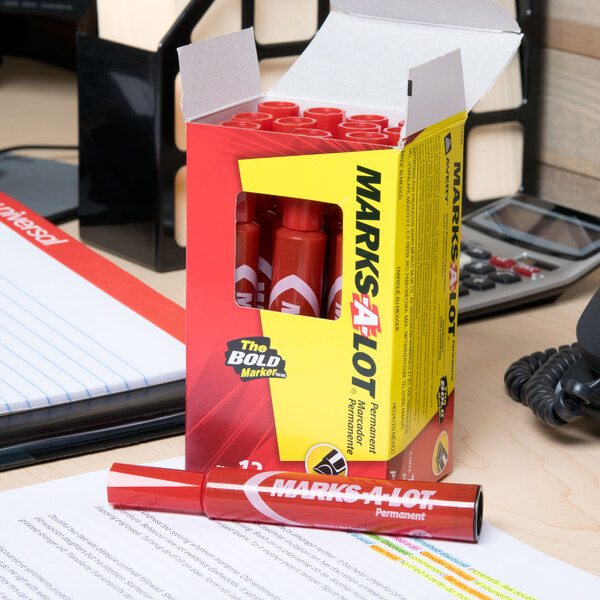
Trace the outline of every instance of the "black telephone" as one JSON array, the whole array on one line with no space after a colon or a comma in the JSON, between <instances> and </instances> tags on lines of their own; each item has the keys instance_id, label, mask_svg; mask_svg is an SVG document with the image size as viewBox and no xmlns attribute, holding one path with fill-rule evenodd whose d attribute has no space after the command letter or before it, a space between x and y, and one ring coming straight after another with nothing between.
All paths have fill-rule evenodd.
<instances>
[{"instance_id":1,"label":"black telephone","mask_svg":"<svg viewBox=\"0 0 600 600\"><path fill-rule=\"evenodd\" d=\"M581 417L586 417L600 421L600 288L594 295L581 315L576 328L577 342L569 346L562 346L557 349L550 349L523 357L513 363L506 372L504 378L505 384L512 398L528 406L543 423L558 427Z\"/></svg>"}]
</instances>

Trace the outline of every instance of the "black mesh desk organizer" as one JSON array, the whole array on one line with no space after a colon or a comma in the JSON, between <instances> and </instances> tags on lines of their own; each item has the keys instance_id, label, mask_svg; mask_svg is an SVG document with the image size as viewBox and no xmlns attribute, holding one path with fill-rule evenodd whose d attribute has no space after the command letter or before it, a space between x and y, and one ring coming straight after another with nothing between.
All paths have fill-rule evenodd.
<instances>
[{"instance_id":1,"label":"black mesh desk organizer","mask_svg":"<svg viewBox=\"0 0 600 600\"><path fill-rule=\"evenodd\" d=\"M190 43L192 30L211 6L213 0L192 0L162 40L157 52L148 51L98 38L97 11L93 6L82 20L77 36L80 168L79 177L79 205L80 233L82 240L158 271L166 271L185 267L185 249L174 241L175 175L185 163L185 153L175 144L175 79L178 73L177 47ZM257 45L258 59L297 55L302 52L310 40ZM243 28L254 25L254 0L241 0ZM319 28L329 12L329 2L317 0L317 21Z\"/></svg>"},{"instance_id":2,"label":"black mesh desk organizer","mask_svg":"<svg viewBox=\"0 0 600 600\"><path fill-rule=\"evenodd\" d=\"M537 141L537 121L539 115L534 106L534 98L535 80L538 75L532 68L532 45L530 37L536 0L516 0L517 15L516 19L524 35L519 51L521 73L522 101L520 105L514 108L485 112L470 112L465 125L465 158L467 154L467 150L470 132L476 127L501 123L515 122L520 124L523 130L523 138L524 144L522 160L522 180L521 187L518 191L534 195L537 188L537 171L536 164L533 159ZM466 215L498 199L497 197L475 201L469 199L465 184L463 188L462 214ZM468 161L465 159L464 176L464 182L467 182Z\"/></svg>"}]
</instances>

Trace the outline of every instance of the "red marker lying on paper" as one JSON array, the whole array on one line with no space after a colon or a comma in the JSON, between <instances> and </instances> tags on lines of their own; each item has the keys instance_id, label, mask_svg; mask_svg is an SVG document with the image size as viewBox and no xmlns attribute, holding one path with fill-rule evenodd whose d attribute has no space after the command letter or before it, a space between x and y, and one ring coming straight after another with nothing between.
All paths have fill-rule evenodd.
<instances>
[{"instance_id":1,"label":"red marker lying on paper","mask_svg":"<svg viewBox=\"0 0 600 600\"><path fill-rule=\"evenodd\" d=\"M273 471L253 471L229 468L214 468L205 473L115 463L108 474L108 502L116 507L203 514L210 518L227 520L354 531L375 532L380 534L438 538L459 541L478 542L482 525L483 503L482 488L477 485L399 481Z\"/></svg>"}]
</instances>

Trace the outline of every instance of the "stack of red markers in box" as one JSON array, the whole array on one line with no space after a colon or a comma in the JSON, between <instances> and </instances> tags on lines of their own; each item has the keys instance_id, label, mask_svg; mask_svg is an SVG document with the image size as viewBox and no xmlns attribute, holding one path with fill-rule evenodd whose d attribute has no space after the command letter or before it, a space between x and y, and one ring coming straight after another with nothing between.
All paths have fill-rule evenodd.
<instances>
[{"instance_id":1,"label":"stack of red markers in box","mask_svg":"<svg viewBox=\"0 0 600 600\"><path fill-rule=\"evenodd\" d=\"M346 116L345 111L334 107L317 107L305 109L301 117L298 103L282 101L266 101L258 104L258 112L247 112L234 114L231 120L220 124L224 126L252 129L259 129L317 137L343 139L395 146L399 144L403 121L394 126L389 126L388 117L372 114L361 114Z\"/></svg>"},{"instance_id":2,"label":"stack of red markers in box","mask_svg":"<svg viewBox=\"0 0 600 600\"><path fill-rule=\"evenodd\" d=\"M237 200L236 221L236 301L239 305L308 316L338 319L341 308L342 244L342 215L338 206L303 199L274 197L259 194L241 193Z\"/></svg>"},{"instance_id":3,"label":"stack of red markers in box","mask_svg":"<svg viewBox=\"0 0 600 600\"><path fill-rule=\"evenodd\" d=\"M342 267L342 216L340 207L303 199L274 197L257 194L242 193L237 201L236 220L236 302L242 306L331 319L338 319L341 311ZM269 131L394 146L398 145L404 121L389 128L388 117L372 114L359 114L346 117L344 110L333 107L318 107L305 109L301 117L298 104L284 101L266 101L258 104L258 112L235 113L229 121L221 123L222 126Z\"/></svg>"}]
</instances>

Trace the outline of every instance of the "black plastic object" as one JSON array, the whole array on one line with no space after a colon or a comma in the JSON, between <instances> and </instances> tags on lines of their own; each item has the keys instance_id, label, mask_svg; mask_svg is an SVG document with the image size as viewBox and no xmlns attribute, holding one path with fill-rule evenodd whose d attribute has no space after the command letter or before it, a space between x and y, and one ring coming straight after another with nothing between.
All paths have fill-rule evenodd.
<instances>
[{"instance_id":1,"label":"black plastic object","mask_svg":"<svg viewBox=\"0 0 600 600\"><path fill-rule=\"evenodd\" d=\"M212 0L191 0L154 52L135 48L99 38L97 34L97 13L95 7L90 9L82 21L78 33L79 140L80 152L79 194L80 236L85 242L125 257L158 271L166 271L185 267L185 249L175 242L174 229L175 175L185 163L185 153L175 145L175 81L178 71L177 47L190 43L192 30L212 4ZM256 46L259 59L292 55L302 52L310 40ZM254 25L254 1L242 0L242 28ZM318 0L318 27L328 14L329 2Z\"/></svg>"},{"instance_id":2,"label":"black plastic object","mask_svg":"<svg viewBox=\"0 0 600 600\"><path fill-rule=\"evenodd\" d=\"M536 73L532 72L532 54L531 31L534 8L545 0L516 0L517 13L516 19L524 36L519 51L519 57L521 70L522 102L518 107L486 112L470 112L465 125L465 156L467 156L467 148L469 141L469 135L472 129L481 126L503 123L517 122L522 126L524 134L523 163L523 177L522 184L518 192L523 192L535 195L537 180L537 170L528 158L534 154L534 147L537 143L537 125L536 121L539 117L539 113L536 109L533 102ZM467 215L474 211L498 199L498 197L475 201L470 200L464 185L462 203L463 215ZM463 180L467 182L468 161L465 161Z\"/></svg>"},{"instance_id":3,"label":"black plastic object","mask_svg":"<svg viewBox=\"0 0 600 600\"><path fill-rule=\"evenodd\" d=\"M83 454L91 452L115 448L180 434L185 431L185 379L153 386L64 404L57 404L20 412L3 414L0 418L0 428L3 433L0 442L0 471Z\"/></svg>"},{"instance_id":4,"label":"black plastic object","mask_svg":"<svg viewBox=\"0 0 600 600\"><path fill-rule=\"evenodd\" d=\"M600 377L600 290L598 290L589 302L580 317L576 327L576 335L578 344L582 357L596 375Z\"/></svg>"},{"instance_id":5,"label":"black plastic object","mask_svg":"<svg viewBox=\"0 0 600 600\"><path fill-rule=\"evenodd\" d=\"M591 299L581 315L577 325L577 343L549 349L524 356L510 365L504 377L506 387L512 398L530 408L539 420L547 425L559 427L583 416L600 422L600 346L597 333L600 320L600 289Z\"/></svg>"}]
</instances>

